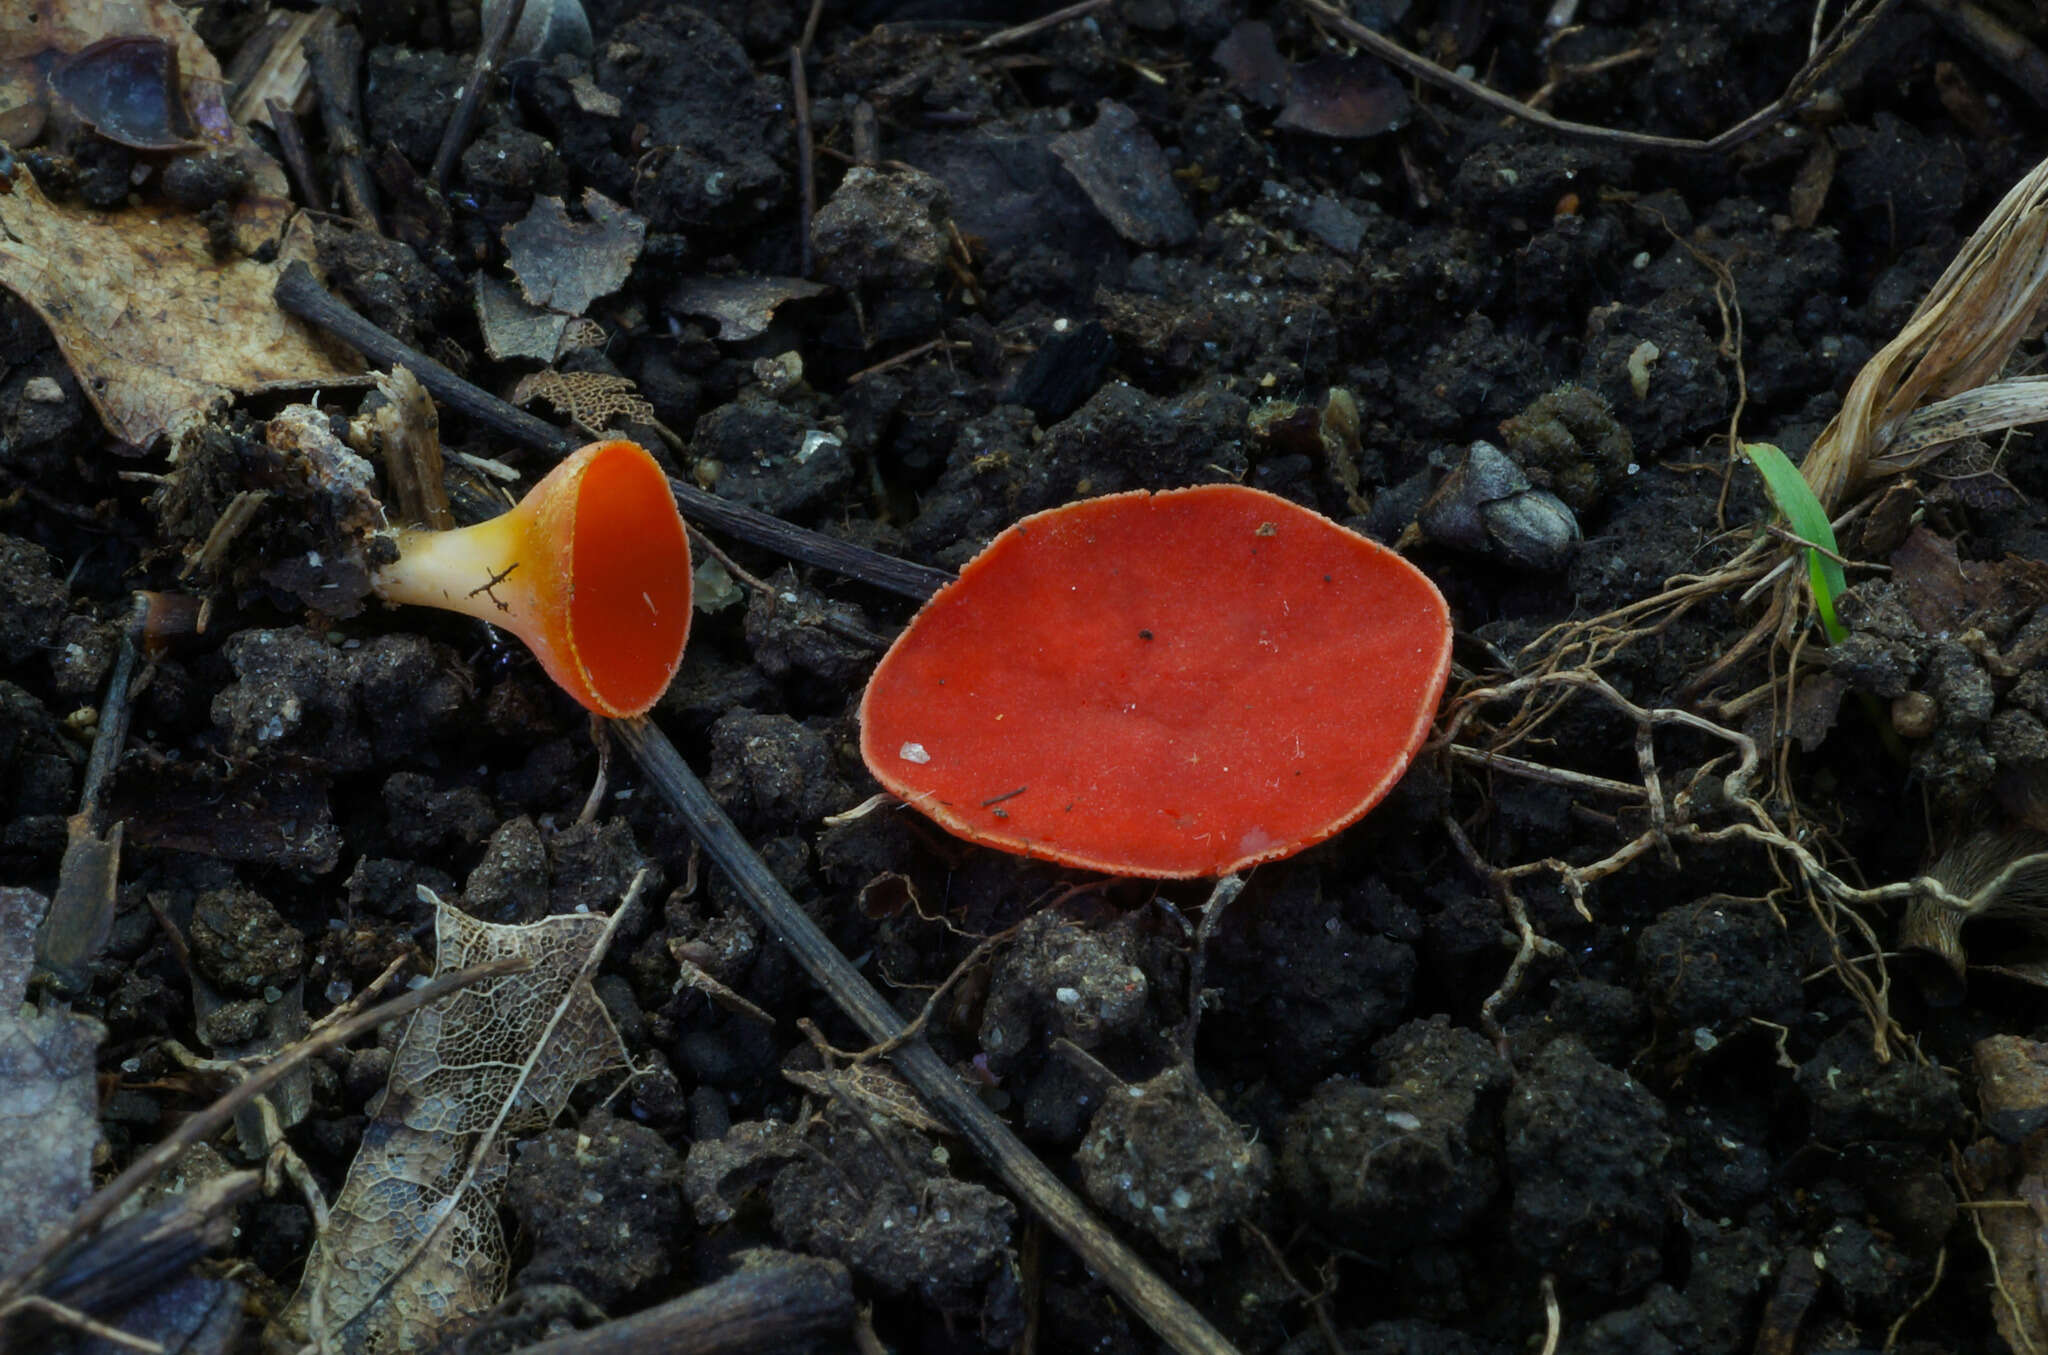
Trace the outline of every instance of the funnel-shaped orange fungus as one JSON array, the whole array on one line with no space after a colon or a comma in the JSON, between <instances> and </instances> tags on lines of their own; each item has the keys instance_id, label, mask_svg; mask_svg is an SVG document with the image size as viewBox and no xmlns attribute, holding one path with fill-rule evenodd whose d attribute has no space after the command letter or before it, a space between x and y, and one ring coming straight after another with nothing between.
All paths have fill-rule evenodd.
<instances>
[{"instance_id":1,"label":"funnel-shaped orange fungus","mask_svg":"<svg viewBox=\"0 0 2048 1355\"><path fill-rule=\"evenodd\" d=\"M1448 672L1452 626L1435 585L1399 555L1300 506L1258 490L1222 485L1105 496L1038 513L1004 531L924 607L878 665L861 705L862 755L884 787L970 841L1064 864L1123 875L1175 878L1221 875L1296 852L1356 822L1398 781L1430 727Z\"/></svg>"},{"instance_id":2,"label":"funnel-shaped orange fungus","mask_svg":"<svg viewBox=\"0 0 2048 1355\"><path fill-rule=\"evenodd\" d=\"M455 531L403 530L397 534L398 560L373 575L373 589L387 601L435 606L471 615L508 630L528 645L550 677L590 710L613 717L643 714L663 693L682 658L691 618L691 568L687 537L666 478L653 458L636 443L616 440L590 444L569 455L535 485L517 506L497 518Z\"/></svg>"}]
</instances>

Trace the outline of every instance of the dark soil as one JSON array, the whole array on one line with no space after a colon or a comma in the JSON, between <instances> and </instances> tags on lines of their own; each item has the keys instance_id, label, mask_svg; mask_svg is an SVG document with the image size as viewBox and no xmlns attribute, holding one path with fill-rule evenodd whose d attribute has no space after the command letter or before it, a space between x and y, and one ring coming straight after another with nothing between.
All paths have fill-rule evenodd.
<instances>
[{"instance_id":1,"label":"dark soil","mask_svg":"<svg viewBox=\"0 0 2048 1355\"><path fill-rule=\"evenodd\" d=\"M335 291L375 322L503 392L536 364L488 360L470 298L536 197L600 192L647 221L627 285L590 309L608 339L563 365L629 377L682 449L632 427L673 474L817 530L950 569L1020 516L1090 494L1231 480L1282 493L1405 549L1451 600L1462 676L1481 676L1556 622L1595 615L1725 559L1769 511L1752 471L1727 472L1729 423L1798 457L1991 203L2048 149L2039 107L1917 5L1889 9L1805 111L1722 155L1666 154L1559 136L1338 60L1299 7L1234 0L1126 0L985 53L969 44L1036 11L1024 4L826 3L807 65L818 208L806 243L788 58L804 6L593 0L593 53L514 62L454 174L445 226L381 239L328 220L320 258ZM1991 1271L1952 1176L1952 1147L1975 1138L1972 1042L2048 1019L2036 989L1894 959L1888 1056L1834 964L1863 943L1827 933L1766 849L1744 841L1644 855L1573 903L1547 874L1517 882L1536 930L1558 945L1485 1020L1516 948L1498 891L1454 846L1451 819L1485 862L1595 861L1645 826L1600 797L1427 756L1359 827L1252 878L1211 942L1189 1067L1190 922L1205 888L1104 881L967 846L903 811L823 823L871 794L853 718L867 670L914 603L727 543L769 592L705 581L687 662L655 715L793 895L909 1016L986 935L1017 929L935 1006L928 1035L1036 1151L1246 1352L1502 1353L1539 1347L1554 1292L1568 1353L1876 1350L1940 1352L2000 1351ZM1139 1352L1157 1342L947 1135L855 1112L783 1074L819 1068L800 1018L844 1049L863 1043L710 869L620 752L594 820L579 817L601 770L588 719L516 644L471 622L366 601L360 503L319 474L318 439L265 440L283 400L251 401L141 460L116 456L41 324L0 298L0 882L51 894L131 589L207 598L212 618L147 661L108 806L126 825L117 917L73 1000L107 1024L100 1076L111 1168L209 1098L163 1051L280 1039L262 1009L297 1002L315 1020L401 955L432 967L426 887L493 923L613 906L641 866L656 878L597 981L642 1076L512 1154L505 1206L515 1267L492 1347L639 1309L728 1274L750 1248L783 1247L843 1262L890 1350ZM1907 506L1844 545L1902 571L1851 599L1817 706L1776 727L1764 702L1745 732L1792 748L1787 786L1845 878L1906 879L2048 754L2048 611L2011 598L1967 616L1999 663L1913 585L1894 551L1949 550L1959 565L2048 556L2047 477L2020 443L1999 472L1922 475ZM1778 95L1806 51L1809 0L1587 0L1561 35L1534 4L1355 3L1401 42L1574 121L1707 137ZM469 61L474 15L366 5L369 138L425 173ZM331 1195L353 1156L391 1055L369 1046L318 1063L292 1141ZM1757 614L1722 597L1610 659L1603 671L1632 700L1666 706ZM249 1207L229 1257L264 1311L295 1287L312 1225L290 1191ZM795 277L807 266L830 291L784 301L759 335L736 340L677 300L705 275ZM1517 755L1633 782L1634 727L1578 700ZM241 488L272 496L220 558L181 584L180 567ZM446 446L538 473L539 459L444 411ZM1249 19L1271 26L1272 60L1219 65L1217 46ZM1659 740L1669 788L1722 749L1677 734ZM773 1017L771 1025L678 981L678 956ZM249 29L248 4L201 10L225 58ZM1399 126L1341 138L1305 128L1369 116L1386 105ZM1915 735L1889 757L1857 696ZM103 147L71 152L84 195ZM850 164L872 112L878 162Z\"/></svg>"}]
</instances>

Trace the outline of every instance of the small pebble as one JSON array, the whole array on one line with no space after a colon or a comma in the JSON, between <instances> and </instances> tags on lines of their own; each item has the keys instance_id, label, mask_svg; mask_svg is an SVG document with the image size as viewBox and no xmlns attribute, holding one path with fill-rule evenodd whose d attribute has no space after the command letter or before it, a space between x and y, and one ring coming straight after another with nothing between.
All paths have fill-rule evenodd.
<instances>
[{"instance_id":1,"label":"small pebble","mask_svg":"<svg viewBox=\"0 0 2048 1355\"><path fill-rule=\"evenodd\" d=\"M1894 729L1901 737L1919 740L1927 737L1935 730L1939 714L1938 704L1933 697L1924 692L1912 691L1895 698L1891 705L1891 718Z\"/></svg>"}]
</instances>

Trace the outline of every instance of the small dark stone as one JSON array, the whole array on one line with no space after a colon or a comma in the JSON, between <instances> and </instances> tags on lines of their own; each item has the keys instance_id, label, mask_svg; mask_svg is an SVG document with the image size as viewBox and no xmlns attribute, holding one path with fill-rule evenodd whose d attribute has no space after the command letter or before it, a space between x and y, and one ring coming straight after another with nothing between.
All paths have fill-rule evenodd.
<instances>
[{"instance_id":1,"label":"small dark stone","mask_svg":"<svg viewBox=\"0 0 2048 1355\"><path fill-rule=\"evenodd\" d=\"M468 72L468 62L456 53L406 46L379 46L368 49L365 62L363 104L369 143L374 146L392 142L412 164L424 168L434 161L447 109L452 106Z\"/></svg>"},{"instance_id":2,"label":"small dark stone","mask_svg":"<svg viewBox=\"0 0 2048 1355\"><path fill-rule=\"evenodd\" d=\"M548 914L547 851L534 820L523 816L503 822L487 844L483 857L472 870L463 887L463 907L473 915L490 922L523 924L535 921Z\"/></svg>"},{"instance_id":3,"label":"small dark stone","mask_svg":"<svg viewBox=\"0 0 2048 1355\"><path fill-rule=\"evenodd\" d=\"M1098 389L1117 351L1114 341L1098 322L1091 321L1054 332L1044 339L1016 375L1002 402L1030 408L1043 423L1054 423L1070 414Z\"/></svg>"},{"instance_id":4,"label":"small dark stone","mask_svg":"<svg viewBox=\"0 0 2048 1355\"><path fill-rule=\"evenodd\" d=\"M265 1003L259 998L247 998L225 1004L211 1011L199 1023L199 1036L209 1048L220 1049L244 1046L261 1034L267 1025Z\"/></svg>"},{"instance_id":5,"label":"small dark stone","mask_svg":"<svg viewBox=\"0 0 2048 1355\"><path fill-rule=\"evenodd\" d=\"M845 446L836 438L806 440L814 425L801 415L751 386L731 402L710 410L697 422L692 451L702 464L715 463L718 469L712 488L722 496L781 517L797 517L844 492L853 481L853 465Z\"/></svg>"},{"instance_id":6,"label":"small dark stone","mask_svg":"<svg viewBox=\"0 0 2048 1355\"><path fill-rule=\"evenodd\" d=\"M1745 1209L1769 1194L1773 1187L1771 1158L1764 1144L1766 1135L1755 1127L1709 1115L1697 1107L1682 1118L1678 1136L1693 1195L1701 1212L1724 1217L1739 1217Z\"/></svg>"},{"instance_id":7,"label":"small dark stone","mask_svg":"<svg viewBox=\"0 0 2048 1355\"><path fill-rule=\"evenodd\" d=\"M570 187L566 164L544 138L523 129L501 124L486 128L464 151L460 158L463 180L476 192L497 198L505 215L524 210L535 194L565 195Z\"/></svg>"},{"instance_id":8,"label":"small dark stone","mask_svg":"<svg viewBox=\"0 0 2048 1355\"><path fill-rule=\"evenodd\" d=\"M683 1192L699 1224L707 1229L731 1220L748 1197L762 1191L786 1164L804 1157L806 1150L796 1128L779 1120L752 1120L735 1124L721 1137L698 1136L685 1157Z\"/></svg>"},{"instance_id":9,"label":"small dark stone","mask_svg":"<svg viewBox=\"0 0 2048 1355\"><path fill-rule=\"evenodd\" d=\"M349 1107L362 1109L386 1087L394 1057L394 1050L383 1046L370 1046L350 1051L343 1084Z\"/></svg>"},{"instance_id":10,"label":"small dark stone","mask_svg":"<svg viewBox=\"0 0 2048 1355\"><path fill-rule=\"evenodd\" d=\"M1850 1312L1866 1322L1883 1321L1881 1314L1898 1311L1899 1305L1910 1302L1919 1282L1919 1270L1889 1239L1881 1237L1861 1220L1841 1217L1819 1238L1818 1249L1825 1261L1824 1272L1847 1301Z\"/></svg>"},{"instance_id":11,"label":"small dark stone","mask_svg":"<svg viewBox=\"0 0 2048 1355\"><path fill-rule=\"evenodd\" d=\"M663 876L636 844L631 828L623 819L611 818L574 824L549 837L547 845L550 872L549 911L553 914L584 912L607 914L618 907L641 870L649 872L638 907L646 910L660 897Z\"/></svg>"},{"instance_id":12,"label":"small dark stone","mask_svg":"<svg viewBox=\"0 0 2048 1355\"><path fill-rule=\"evenodd\" d=\"M81 200L90 207L109 210L123 206L133 190L132 173L134 153L129 148L93 136L82 142L75 155L75 187Z\"/></svg>"},{"instance_id":13,"label":"small dark stone","mask_svg":"<svg viewBox=\"0 0 2048 1355\"><path fill-rule=\"evenodd\" d=\"M195 966L208 981L224 992L247 997L263 997L266 989L283 989L300 978L305 959L304 934L284 920L272 904L251 889L237 887L204 892L195 901L188 941Z\"/></svg>"},{"instance_id":14,"label":"small dark stone","mask_svg":"<svg viewBox=\"0 0 2048 1355\"><path fill-rule=\"evenodd\" d=\"M769 677L780 680L795 676L808 679L821 690L843 691L861 684L875 660L875 649L846 635L872 629L866 615L858 606L829 600L815 589L798 581L792 571L784 570L771 579L772 591L753 591L749 597L744 624L745 635L757 665Z\"/></svg>"},{"instance_id":15,"label":"small dark stone","mask_svg":"<svg viewBox=\"0 0 2048 1355\"><path fill-rule=\"evenodd\" d=\"M214 696L210 715L240 757L288 755L320 758L340 770L357 770L368 764L369 744L358 725L349 682L349 660L320 637L301 629L249 630L239 632L222 648L239 679Z\"/></svg>"},{"instance_id":16,"label":"small dark stone","mask_svg":"<svg viewBox=\"0 0 2048 1355\"><path fill-rule=\"evenodd\" d=\"M408 861L366 856L359 859L346 884L349 908L386 918L406 918L414 916L424 907L419 901L419 888L425 887L444 899L457 893L453 878L435 867Z\"/></svg>"},{"instance_id":17,"label":"small dark stone","mask_svg":"<svg viewBox=\"0 0 2048 1355\"><path fill-rule=\"evenodd\" d=\"M391 840L401 851L423 855L450 842L468 846L481 840L500 819L485 793L472 786L455 786L445 790L437 789L432 778L416 772L399 772L389 778L382 789Z\"/></svg>"},{"instance_id":18,"label":"small dark stone","mask_svg":"<svg viewBox=\"0 0 2048 1355\"><path fill-rule=\"evenodd\" d=\"M119 638L116 626L74 612L63 616L49 655L53 687L61 698L76 702L97 704L104 696L108 678L118 650Z\"/></svg>"},{"instance_id":19,"label":"small dark stone","mask_svg":"<svg viewBox=\"0 0 2048 1355\"><path fill-rule=\"evenodd\" d=\"M638 1072L630 1085L628 1106L634 1118L667 1135L701 1137L695 1118L694 1093L687 1097L668 1060L657 1050L646 1050L635 1055ZM702 1089L722 1104L723 1098L714 1089ZM710 1126L720 1134L729 1126L729 1119L725 1124Z\"/></svg>"},{"instance_id":20,"label":"small dark stone","mask_svg":"<svg viewBox=\"0 0 2048 1355\"><path fill-rule=\"evenodd\" d=\"M331 285L370 321L407 344L430 343L444 316L455 313L454 295L409 245L364 230L327 226L315 232L320 266L331 280ZM432 146L418 163L432 162ZM426 129L437 142L438 131ZM445 120L438 111L433 122Z\"/></svg>"},{"instance_id":21,"label":"small dark stone","mask_svg":"<svg viewBox=\"0 0 2048 1355\"><path fill-rule=\"evenodd\" d=\"M639 13L618 24L599 45L590 71L597 86L622 100L621 116L603 119L564 108L560 147L572 164L586 167L603 191L646 216L653 230L672 232L700 226L739 230L774 209L788 193L789 95L783 80L758 75L747 53L728 29L700 10L678 4ZM642 145L658 149L654 155L632 154ZM555 71L573 58L557 57Z\"/></svg>"},{"instance_id":22,"label":"small dark stone","mask_svg":"<svg viewBox=\"0 0 2048 1355\"><path fill-rule=\"evenodd\" d=\"M1005 1198L983 1186L935 1174L907 1183L899 1177L898 1161L920 1174L934 1169L933 1143L883 1116L870 1117L867 1127L854 1127L836 1105L822 1116L810 1140L814 1151L790 1163L775 1177L769 1195L775 1231L790 1247L838 1260L888 1294L912 1293L939 1309L981 1308L980 1295L1008 1256L1016 1223L1016 1208ZM898 1138L899 1152L893 1160L874 1144L878 1133Z\"/></svg>"},{"instance_id":23,"label":"small dark stone","mask_svg":"<svg viewBox=\"0 0 2048 1355\"><path fill-rule=\"evenodd\" d=\"M1150 1002L1151 988L1129 928L1090 928L1049 909L1026 918L992 974L979 1037L990 1068L1000 1074L1052 1040L1064 1038L1089 1051L1136 1031L1141 1022L1159 1024Z\"/></svg>"},{"instance_id":24,"label":"small dark stone","mask_svg":"<svg viewBox=\"0 0 2048 1355\"><path fill-rule=\"evenodd\" d=\"M1687 1298L1663 1284L1653 1286L1639 1305L1603 1313L1574 1334L1566 1349L1569 1355L1700 1355L1698 1344L1699 1322Z\"/></svg>"},{"instance_id":25,"label":"small dark stone","mask_svg":"<svg viewBox=\"0 0 2048 1355\"><path fill-rule=\"evenodd\" d=\"M1204 1043L1254 1061L1283 1086L1306 1088L1361 1054L1368 1043L1401 1020L1415 987L1418 965L1414 948L1382 934L1362 932L1323 898L1318 874L1309 866L1284 867L1278 889L1254 908L1241 899L1226 916L1211 956L1210 982L1222 990L1221 1011L1212 1010L1200 1030ZM1487 942L1497 947L1497 912Z\"/></svg>"}]
</instances>

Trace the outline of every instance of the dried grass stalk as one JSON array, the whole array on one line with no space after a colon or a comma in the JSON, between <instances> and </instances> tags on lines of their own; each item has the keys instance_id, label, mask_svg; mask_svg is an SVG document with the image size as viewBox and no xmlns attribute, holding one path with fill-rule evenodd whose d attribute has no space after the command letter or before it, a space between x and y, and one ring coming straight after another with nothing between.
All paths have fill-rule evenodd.
<instances>
[{"instance_id":1,"label":"dried grass stalk","mask_svg":"<svg viewBox=\"0 0 2048 1355\"><path fill-rule=\"evenodd\" d=\"M1995 382L2020 340L2033 330L2048 286L2048 161L2044 161L2014 186L1979 227L1925 297L1900 333L1868 362L1854 381L1841 409L1815 441L1800 468L1822 504L1833 514L1871 477L1904 471L1928 458L1942 443L1928 432L1952 420L1970 435L2048 418L2048 391L2035 382L2013 383L2026 389L2004 393ZM1916 411L1939 401L1942 414L1916 420Z\"/></svg>"}]
</instances>

